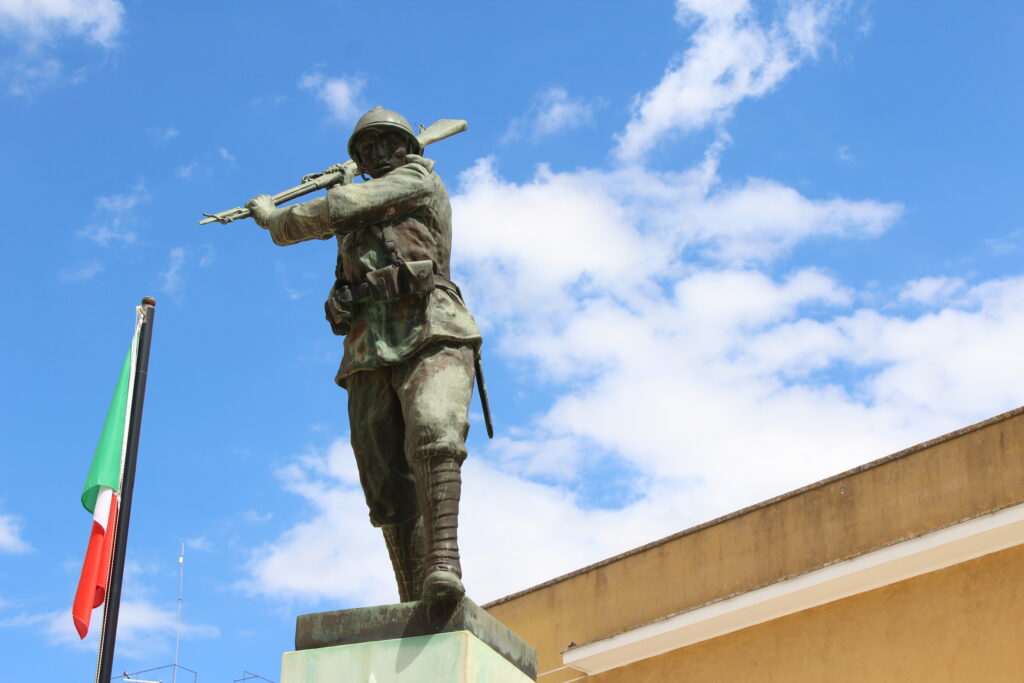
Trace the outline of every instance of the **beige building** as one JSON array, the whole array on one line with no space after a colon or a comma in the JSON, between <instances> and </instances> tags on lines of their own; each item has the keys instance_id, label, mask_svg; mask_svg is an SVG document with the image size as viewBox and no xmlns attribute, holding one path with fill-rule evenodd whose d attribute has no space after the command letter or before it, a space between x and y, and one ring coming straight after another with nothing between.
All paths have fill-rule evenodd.
<instances>
[{"instance_id":1,"label":"beige building","mask_svg":"<svg viewBox=\"0 0 1024 683\"><path fill-rule=\"evenodd\" d=\"M492 603L486 609L538 648L538 683L584 680L603 683L722 682L1024 682L1024 407L601 562Z\"/></svg>"}]
</instances>

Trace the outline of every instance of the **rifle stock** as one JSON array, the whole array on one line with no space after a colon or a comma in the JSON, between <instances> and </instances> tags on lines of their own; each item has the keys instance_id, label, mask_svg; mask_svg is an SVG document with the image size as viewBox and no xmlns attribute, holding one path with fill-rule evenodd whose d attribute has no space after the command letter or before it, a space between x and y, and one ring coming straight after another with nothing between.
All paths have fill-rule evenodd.
<instances>
[{"instance_id":1,"label":"rifle stock","mask_svg":"<svg viewBox=\"0 0 1024 683\"><path fill-rule=\"evenodd\" d=\"M349 160L343 164L344 171L323 174L299 185L273 195L272 200L276 206L321 189L326 189L342 181L346 171L355 172L356 166L355 161ZM421 131L417 138L424 147L467 130L469 124L464 120L441 119ZM240 207L236 207L216 214L202 214L206 217L199 221L200 225L216 222L224 224L250 217L250 210Z\"/></svg>"}]
</instances>

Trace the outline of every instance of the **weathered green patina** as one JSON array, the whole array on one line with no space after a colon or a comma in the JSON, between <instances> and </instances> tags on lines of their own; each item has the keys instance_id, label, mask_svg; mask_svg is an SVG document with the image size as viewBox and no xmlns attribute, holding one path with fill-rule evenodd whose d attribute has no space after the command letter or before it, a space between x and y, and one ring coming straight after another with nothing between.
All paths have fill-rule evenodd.
<instances>
[{"instance_id":1,"label":"weathered green patina","mask_svg":"<svg viewBox=\"0 0 1024 683\"><path fill-rule=\"evenodd\" d=\"M452 230L449 197L432 161L419 155L423 148L403 116L376 107L359 121L348 145L359 170L373 179L353 184L351 165L331 167L341 178L324 196L284 208L275 208L273 198L263 194L246 203L246 209L279 246L335 237L338 245L336 280L325 306L333 331L345 335L344 354L335 380L349 391L350 434L372 523L383 530L402 600L452 601L464 596L457 540L457 522L469 405L482 337L450 274Z\"/></svg>"},{"instance_id":2,"label":"weathered green patina","mask_svg":"<svg viewBox=\"0 0 1024 683\"><path fill-rule=\"evenodd\" d=\"M341 277L352 284L366 282L368 273L393 266L393 257L385 245L384 230L393 230L397 257L406 262L431 261L436 275L450 279L451 230L451 209L446 189L434 169L434 161L414 155L407 155L405 164L379 178L360 184L336 185L325 196L279 210L270 217L267 226L275 243L284 246L312 239L337 238ZM345 339L345 352L336 380L341 386L353 372L398 363L431 342L454 341L478 345L482 337L458 291L448 287L435 287L424 296L405 296L382 302L368 301L354 317Z\"/></svg>"}]
</instances>

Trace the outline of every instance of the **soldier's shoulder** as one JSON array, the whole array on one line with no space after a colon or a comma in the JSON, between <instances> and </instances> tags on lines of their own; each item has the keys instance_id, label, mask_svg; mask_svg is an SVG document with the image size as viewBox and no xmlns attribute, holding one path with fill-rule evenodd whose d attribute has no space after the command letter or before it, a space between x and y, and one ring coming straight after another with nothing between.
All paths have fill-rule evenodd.
<instances>
[{"instance_id":1,"label":"soldier's shoulder","mask_svg":"<svg viewBox=\"0 0 1024 683\"><path fill-rule=\"evenodd\" d=\"M433 172L436 163L435 161L419 155L411 154L407 154L406 159L408 164L424 169L428 172Z\"/></svg>"}]
</instances>

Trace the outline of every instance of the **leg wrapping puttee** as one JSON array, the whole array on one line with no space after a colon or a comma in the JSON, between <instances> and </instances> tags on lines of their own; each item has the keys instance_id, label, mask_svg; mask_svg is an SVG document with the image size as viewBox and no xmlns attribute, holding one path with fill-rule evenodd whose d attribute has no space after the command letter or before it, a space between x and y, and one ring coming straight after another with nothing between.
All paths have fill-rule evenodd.
<instances>
[{"instance_id":1,"label":"leg wrapping puttee","mask_svg":"<svg viewBox=\"0 0 1024 683\"><path fill-rule=\"evenodd\" d=\"M422 518L417 516L412 520L398 524L382 525L381 527L395 574L401 603L418 600L422 598L424 538Z\"/></svg>"},{"instance_id":2,"label":"leg wrapping puttee","mask_svg":"<svg viewBox=\"0 0 1024 683\"><path fill-rule=\"evenodd\" d=\"M421 480L422 497L424 501L423 514L426 526L427 551L425 556L424 579L422 593L424 599L433 601L442 600L457 600L466 593L461 580L462 576L457 538L459 504L461 493L461 473L459 459L446 456L434 456L421 463L421 470L425 476Z\"/></svg>"}]
</instances>

